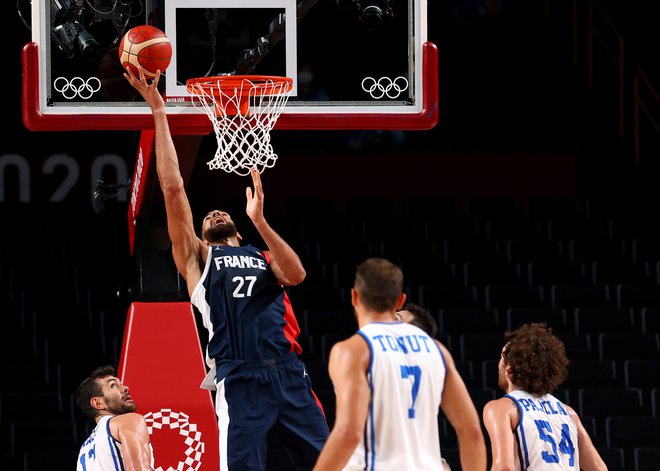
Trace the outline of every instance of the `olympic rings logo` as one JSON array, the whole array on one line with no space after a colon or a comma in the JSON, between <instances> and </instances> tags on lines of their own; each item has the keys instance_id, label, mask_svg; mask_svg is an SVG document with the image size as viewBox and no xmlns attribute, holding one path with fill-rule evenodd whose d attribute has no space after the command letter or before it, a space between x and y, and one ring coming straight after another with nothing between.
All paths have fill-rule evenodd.
<instances>
[{"instance_id":1,"label":"olympic rings logo","mask_svg":"<svg viewBox=\"0 0 660 471\"><path fill-rule=\"evenodd\" d=\"M363 90L371 95L372 98L377 100L386 96L391 99L397 98L403 92L408 89L408 80L402 76L398 76L393 80L388 77L383 77L377 80L372 77L365 77L361 84Z\"/></svg>"},{"instance_id":2,"label":"olympic rings logo","mask_svg":"<svg viewBox=\"0 0 660 471\"><path fill-rule=\"evenodd\" d=\"M85 100L90 99L93 95L101 89L101 81L96 77L91 77L86 80L80 77L75 77L70 80L64 77L57 77L53 83L53 88L64 96L64 98L71 100L77 97Z\"/></svg>"}]
</instances>

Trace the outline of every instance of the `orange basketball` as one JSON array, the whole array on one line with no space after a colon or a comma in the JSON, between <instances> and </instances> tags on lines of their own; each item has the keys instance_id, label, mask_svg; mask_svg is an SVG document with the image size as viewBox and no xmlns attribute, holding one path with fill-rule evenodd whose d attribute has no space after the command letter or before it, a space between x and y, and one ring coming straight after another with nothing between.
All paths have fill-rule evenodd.
<instances>
[{"instance_id":1,"label":"orange basketball","mask_svg":"<svg viewBox=\"0 0 660 471\"><path fill-rule=\"evenodd\" d=\"M130 67L137 76L138 72L137 65L142 65L146 77L154 77L157 70L164 71L168 66L170 62L172 54L172 49L171 44L164 32L157 28L149 25L139 25L129 30L123 37L119 46L119 57L123 68Z\"/></svg>"}]
</instances>

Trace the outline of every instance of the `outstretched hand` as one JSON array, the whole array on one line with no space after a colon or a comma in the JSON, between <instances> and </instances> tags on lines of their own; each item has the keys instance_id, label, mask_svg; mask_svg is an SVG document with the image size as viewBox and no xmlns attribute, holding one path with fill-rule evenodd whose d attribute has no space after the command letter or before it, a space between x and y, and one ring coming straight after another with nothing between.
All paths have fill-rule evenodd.
<instances>
[{"instance_id":1,"label":"outstretched hand","mask_svg":"<svg viewBox=\"0 0 660 471\"><path fill-rule=\"evenodd\" d=\"M145 100L148 106L151 108L152 112L164 108L164 101L157 87L161 74L160 70L157 71L155 76L151 82L149 83L144 73L144 69L138 65L139 77L135 75L131 67L126 67L126 71L123 75L128 81L142 96Z\"/></svg>"},{"instance_id":2,"label":"outstretched hand","mask_svg":"<svg viewBox=\"0 0 660 471\"><path fill-rule=\"evenodd\" d=\"M246 213L253 223L257 223L263 219L264 194L259 171L253 167L250 171L252 177L254 188L254 195L251 187L246 188L247 205L246 206Z\"/></svg>"}]
</instances>

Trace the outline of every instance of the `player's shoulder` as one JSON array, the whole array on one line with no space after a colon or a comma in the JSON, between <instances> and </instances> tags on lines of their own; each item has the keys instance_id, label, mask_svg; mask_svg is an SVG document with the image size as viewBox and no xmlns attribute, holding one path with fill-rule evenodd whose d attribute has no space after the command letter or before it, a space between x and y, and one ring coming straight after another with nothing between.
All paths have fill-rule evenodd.
<instances>
[{"instance_id":1,"label":"player's shoulder","mask_svg":"<svg viewBox=\"0 0 660 471\"><path fill-rule=\"evenodd\" d=\"M130 412L113 417L112 420L116 425L123 426L141 426L146 424L146 421L143 415L135 412Z\"/></svg>"},{"instance_id":2,"label":"player's shoulder","mask_svg":"<svg viewBox=\"0 0 660 471\"><path fill-rule=\"evenodd\" d=\"M130 412L111 417L108 424L111 435L117 440L121 441L120 436L125 433L129 432L136 433L147 433L147 426L145 418L140 413Z\"/></svg>"},{"instance_id":3,"label":"player's shoulder","mask_svg":"<svg viewBox=\"0 0 660 471\"><path fill-rule=\"evenodd\" d=\"M499 398L490 400L484 405L483 410L483 414L484 418L493 418L508 415L512 413L517 412L517 406L514 400L510 397L505 395Z\"/></svg>"},{"instance_id":4,"label":"player's shoulder","mask_svg":"<svg viewBox=\"0 0 660 471\"><path fill-rule=\"evenodd\" d=\"M333 345L331 351L332 356L338 359L345 359L349 360L352 358L356 358L360 355L365 354L369 354L369 346L364 337L358 333L357 333L344 340L338 342Z\"/></svg>"},{"instance_id":5,"label":"player's shoulder","mask_svg":"<svg viewBox=\"0 0 660 471\"><path fill-rule=\"evenodd\" d=\"M440 340L433 338L432 339L438 347L442 353L444 355L448 357L452 357L451 353L447 346L443 344Z\"/></svg>"},{"instance_id":6,"label":"player's shoulder","mask_svg":"<svg viewBox=\"0 0 660 471\"><path fill-rule=\"evenodd\" d=\"M344 340L338 342L332 347L334 348L353 351L368 348L368 343L363 335L358 332L349 337Z\"/></svg>"},{"instance_id":7,"label":"player's shoulder","mask_svg":"<svg viewBox=\"0 0 660 471\"><path fill-rule=\"evenodd\" d=\"M268 255L269 255L271 251L267 250L262 250L255 246L251 244L243 244L235 247L238 249L255 255L263 256Z\"/></svg>"},{"instance_id":8,"label":"player's shoulder","mask_svg":"<svg viewBox=\"0 0 660 471\"><path fill-rule=\"evenodd\" d=\"M561 402L561 404L572 418L573 418L574 421L579 422L580 420L578 413L570 406L567 404L563 402Z\"/></svg>"}]
</instances>

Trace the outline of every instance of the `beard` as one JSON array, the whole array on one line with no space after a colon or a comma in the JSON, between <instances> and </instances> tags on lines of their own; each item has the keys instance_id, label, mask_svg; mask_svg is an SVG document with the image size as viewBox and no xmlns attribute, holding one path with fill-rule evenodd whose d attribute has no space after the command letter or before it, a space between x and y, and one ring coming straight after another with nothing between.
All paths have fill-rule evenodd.
<instances>
[{"instance_id":1,"label":"beard","mask_svg":"<svg viewBox=\"0 0 660 471\"><path fill-rule=\"evenodd\" d=\"M134 412L138 409L134 402L125 402L122 400L114 401L107 403L107 411L115 415L119 415L127 413Z\"/></svg>"},{"instance_id":2,"label":"beard","mask_svg":"<svg viewBox=\"0 0 660 471\"><path fill-rule=\"evenodd\" d=\"M237 228L232 222L228 222L224 224L220 224L216 226L207 228L202 235L204 240L208 241L210 243L217 243L225 240L229 238L237 235Z\"/></svg>"}]
</instances>

